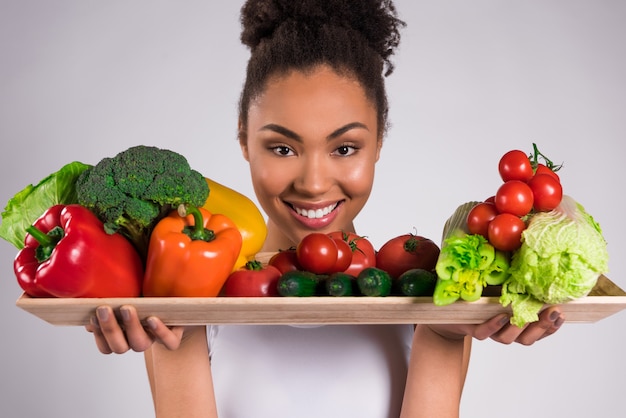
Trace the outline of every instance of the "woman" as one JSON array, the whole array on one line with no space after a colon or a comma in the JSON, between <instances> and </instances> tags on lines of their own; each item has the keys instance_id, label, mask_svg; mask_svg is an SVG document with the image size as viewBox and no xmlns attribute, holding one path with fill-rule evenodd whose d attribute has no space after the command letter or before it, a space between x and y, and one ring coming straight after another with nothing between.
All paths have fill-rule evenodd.
<instances>
[{"instance_id":1,"label":"woman","mask_svg":"<svg viewBox=\"0 0 626 418\"><path fill-rule=\"evenodd\" d=\"M93 332L100 352L144 351L157 416L223 416L227 417L274 416L444 417L457 416L473 338L530 344L556 331L564 320L556 306L543 312L539 321L522 330L511 325L505 313L479 325L386 325L332 326L305 328L283 326L167 327L157 318L149 318L142 325L132 305L121 308L122 326L117 323L110 307L102 306L87 330ZM242 41L252 50L240 103L239 141L244 158L249 162L251 177L257 199L268 216L268 235L262 251L275 251L295 245L309 232L354 231L353 221L369 197L386 129L388 108L383 77L392 73L390 58L399 42L400 22L391 1L275 1L248 1L242 9Z\"/></svg>"}]
</instances>

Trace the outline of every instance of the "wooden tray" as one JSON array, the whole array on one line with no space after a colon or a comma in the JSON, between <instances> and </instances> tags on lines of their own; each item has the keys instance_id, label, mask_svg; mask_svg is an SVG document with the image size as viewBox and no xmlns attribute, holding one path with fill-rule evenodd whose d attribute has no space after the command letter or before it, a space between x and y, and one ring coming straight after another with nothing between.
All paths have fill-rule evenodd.
<instances>
[{"instance_id":1,"label":"wooden tray","mask_svg":"<svg viewBox=\"0 0 626 418\"><path fill-rule=\"evenodd\" d=\"M33 298L23 295L15 302L18 307L54 325L86 325L94 314L96 307L106 304L116 308L127 303L136 307L142 319L152 315L160 317L167 325L238 324L383 324L454 323L480 323L501 312L511 312L499 304L497 296L485 296L474 302L457 302L443 307L435 306L430 297L316 297L296 298L278 297L256 298L107 298ZM589 296L561 305L568 323L587 323L601 320L626 308L626 293L606 277L602 276Z\"/></svg>"}]
</instances>

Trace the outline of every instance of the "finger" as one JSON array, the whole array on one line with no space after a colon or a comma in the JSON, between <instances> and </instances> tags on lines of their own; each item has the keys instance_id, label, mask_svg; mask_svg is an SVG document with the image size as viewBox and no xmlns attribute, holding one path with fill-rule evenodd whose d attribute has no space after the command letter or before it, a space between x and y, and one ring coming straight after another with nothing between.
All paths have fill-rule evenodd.
<instances>
[{"instance_id":1,"label":"finger","mask_svg":"<svg viewBox=\"0 0 626 418\"><path fill-rule=\"evenodd\" d=\"M553 334L560 329L560 328L564 323L566 319L564 314L561 311L560 314L558 318L554 321L554 326L550 329L541 337L539 338L541 339Z\"/></svg>"},{"instance_id":2,"label":"finger","mask_svg":"<svg viewBox=\"0 0 626 418\"><path fill-rule=\"evenodd\" d=\"M560 311L558 307L552 307L543 311L540 315L538 321L527 324L521 328L514 325L510 324L505 327L500 331L492 336L492 339L504 344L509 344L517 342L523 345L531 345L540 339L552 334L560 327L563 322Z\"/></svg>"},{"instance_id":3,"label":"finger","mask_svg":"<svg viewBox=\"0 0 626 418\"><path fill-rule=\"evenodd\" d=\"M96 309L96 315L98 322L99 329L101 333L112 352L120 354L127 352L130 348L123 330L119 324L111 307L107 306L101 306Z\"/></svg>"},{"instance_id":4,"label":"finger","mask_svg":"<svg viewBox=\"0 0 626 418\"><path fill-rule=\"evenodd\" d=\"M179 347L183 336L184 327L174 327L170 328L163 323L158 317L148 317L146 320L146 324L152 334L156 340L170 350L174 350Z\"/></svg>"},{"instance_id":5,"label":"finger","mask_svg":"<svg viewBox=\"0 0 626 418\"><path fill-rule=\"evenodd\" d=\"M517 340L524 330L524 329L510 323L510 321L503 326L500 330L492 335L491 338L493 340L506 345L511 344Z\"/></svg>"},{"instance_id":6,"label":"finger","mask_svg":"<svg viewBox=\"0 0 626 418\"><path fill-rule=\"evenodd\" d=\"M95 316L90 319L90 324L86 325L85 327L87 331L93 333L97 348L103 354L111 354L112 352L108 344L99 327L98 321Z\"/></svg>"},{"instance_id":7,"label":"finger","mask_svg":"<svg viewBox=\"0 0 626 418\"><path fill-rule=\"evenodd\" d=\"M136 309L132 306L125 306L120 307L120 316L121 316L125 334L128 344L133 351L142 352L148 349L153 343L154 339L150 333L145 330L138 316Z\"/></svg>"},{"instance_id":8,"label":"finger","mask_svg":"<svg viewBox=\"0 0 626 418\"><path fill-rule=\"evenodd\" d=\"M479 340L484 340L493 336L498 333L502 331L502 329L508 326L509 322L509 318L508 314L504 313L498 315L483 323L476 326L473 331L472 336Z\"/></svg>"},{"instance_id":9,"label":"finger","mask_svg":"<svg viewBox=\"0 0 626 418\"><path fill-rule=\"evenodd\" d=\"M558 330L564 321L564 317L558 307L550 307L542 312L539 317L539 320L533 323L528 325L516 340L519 343L525 345L530 345L543 338L549 335L551 335Z\"/></svg>"}]
</instances>

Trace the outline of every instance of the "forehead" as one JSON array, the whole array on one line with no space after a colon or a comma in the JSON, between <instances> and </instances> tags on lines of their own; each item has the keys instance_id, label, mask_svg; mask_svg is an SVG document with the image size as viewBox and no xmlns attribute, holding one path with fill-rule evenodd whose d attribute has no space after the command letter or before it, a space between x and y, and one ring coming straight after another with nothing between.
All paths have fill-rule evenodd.
<instances>
[{"instance_id":1,"label":"forehead","mask_svg":"<svg viewBox=\"0 0 626 418\"><path fill-rule=\"evenodd\" d=\"M271 77L268 81L264 90L250 105L250 117L264 115L270 117L281 117L296 116L313 118L317 116L328 118L330 113L337 117L352 118L363 118L366 113L370 118L372 111L375 115L375 106L367 97L365 92L360 83L350 76L336 72L328 67L323 66L307 71L297 71L293 70L287 73Z\"/></svg>"}]
</instances>

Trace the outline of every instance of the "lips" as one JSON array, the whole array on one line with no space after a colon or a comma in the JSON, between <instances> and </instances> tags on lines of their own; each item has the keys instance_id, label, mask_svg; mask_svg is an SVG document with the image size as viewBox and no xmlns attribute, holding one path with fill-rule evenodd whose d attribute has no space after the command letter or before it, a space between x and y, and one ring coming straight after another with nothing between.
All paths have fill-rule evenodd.
<instances>
[{"instance_id":1,"label":"lips","mask_svg":"<svg viewBox=\"0 0 626 418\"><path fill-rule=\"evenodd\" d=\"M338 201L331 204L321 205L308 205L308 207L302 207L287 203L292 210L293 217L308 230L319 230L328 227L337 217L339 212L338 208L342 203L344 201Z\"/></svg>"}]
</instances>

